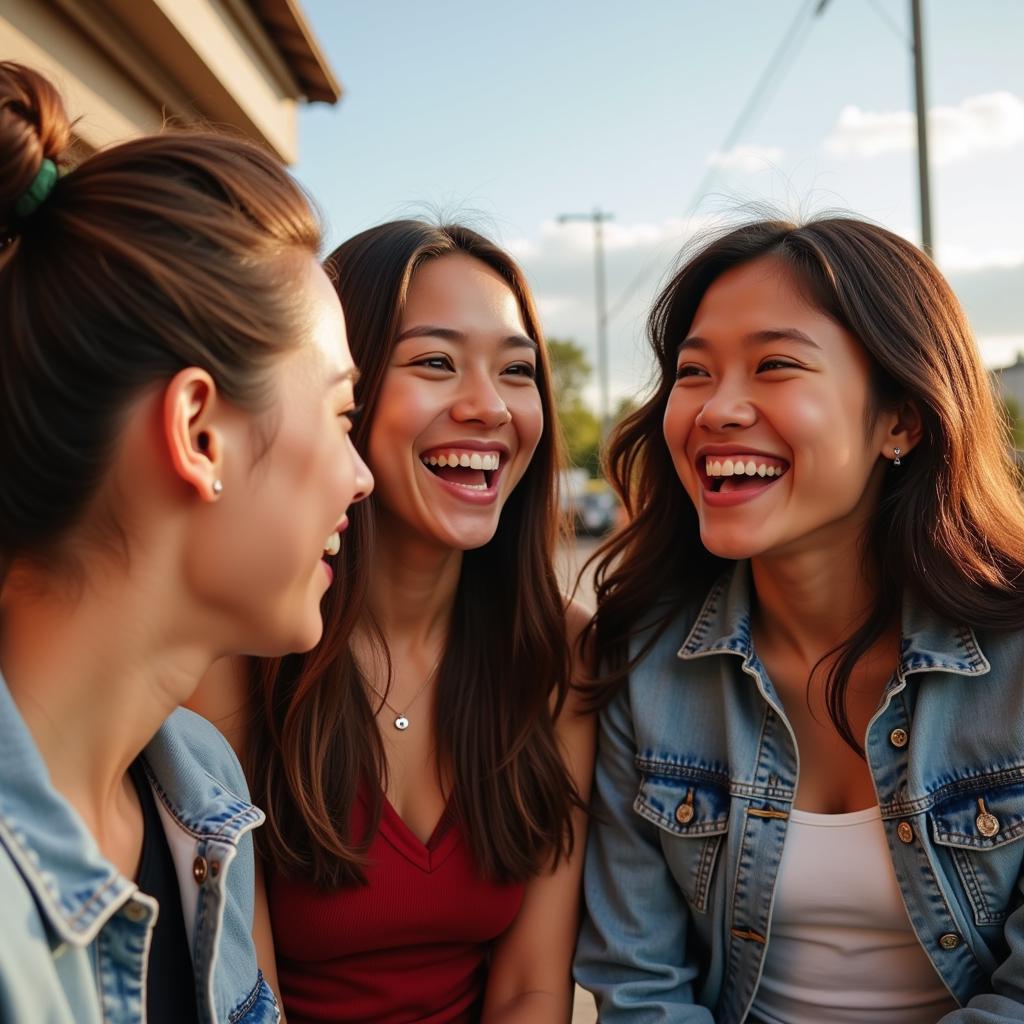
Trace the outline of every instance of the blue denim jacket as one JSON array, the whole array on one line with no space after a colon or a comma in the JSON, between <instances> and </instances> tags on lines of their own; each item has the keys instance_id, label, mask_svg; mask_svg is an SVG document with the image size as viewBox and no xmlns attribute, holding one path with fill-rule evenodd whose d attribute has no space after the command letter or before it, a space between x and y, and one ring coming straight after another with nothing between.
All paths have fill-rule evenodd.
<instances>
[{"instance_id":1,"label":"blue denim jacket","mask_svg":"<svg viewBox=\"0 0 1024 1024\"><path fill-rule=\"evenodd\" d=\"M701 608L680 614L632 673L628 685L602 713L594 805L585 872L586 916L577 951L576 980L595 993L604 1024L739 1024L747 1018L759 981L770 932L774 888L798 778L798 756L791 727L750 639L749 567L743 564L714 587ZM868 727L866 749L897 878L913 929L932 964L961 1007L943 1018L945 1024L991 1024L1024 1020L1024 634L976 633L944 623L908 597L903 606L901 660ZM633 651L638 651L646 634L638 633Z\"/></svg>"},{"instance_id":2,"label":"blue denim jacket","mask_svg":"<svg viewBox=\"0 0 1024 1024\"><path fill-rule=\"evenodd\" d=\"M0 1021L11 1024L129 1024L144 1020L146 963L157 904L105 860L75 810L50 786L47 769L0 676ZM201 1024L274 1022L280 1018L274 998L258 970L251 935L254 892L254 856L250 832L264 816L246 800L247 790L238 762L215 727L183 708L170 717L144 751L144 761L176 866L186 927L192 952Z\"/></svg>"}]
</instances>

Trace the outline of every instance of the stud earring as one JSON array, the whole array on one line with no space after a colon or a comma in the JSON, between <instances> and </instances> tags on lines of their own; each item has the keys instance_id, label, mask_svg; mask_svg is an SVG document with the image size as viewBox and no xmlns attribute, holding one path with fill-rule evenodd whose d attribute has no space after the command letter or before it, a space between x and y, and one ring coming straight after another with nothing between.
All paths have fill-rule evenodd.
<instances>
[{"instance_id":1,"label":"stud earring","mask_svg":"<svg viewBox=\"0 0 1024 1024\"><path fill-rule=\"evenodd\" d=\"M213 494L218 496L222 494L224 489L224 485L220 479L215 479L213 482L211 487Z\"/></svg>"},{"instance_id":2,"label":"stud earring","mask_svg":"<svg viewBox=\"0 0 1024 1024\"><path fill-rule=\"evenodd\" d=\"M897 466L901 466L901 458L900 458L902 450L900 447L893 447L893 465Z\"/></svg>"}]
</instances>

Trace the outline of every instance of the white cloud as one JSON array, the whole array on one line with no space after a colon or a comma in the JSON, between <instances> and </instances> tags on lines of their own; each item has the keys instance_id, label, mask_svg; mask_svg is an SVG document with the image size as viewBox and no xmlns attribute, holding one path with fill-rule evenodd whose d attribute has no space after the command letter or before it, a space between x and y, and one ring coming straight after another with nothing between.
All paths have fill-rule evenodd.
<instances>
[{"instance_id":1,"label":"white cloud","mask_svg":"<svg viewBox=\"0 0 1024 1024\"><path fill-rule=\"evenodd\" d=\"M937 245L937 263L945 274L986 270L992 268L1012 268L1024 264L1024 246L999 249L979 249L955 243L941 243Z\"/></svg>"},{"instance_id":2,"label":"white cloud","mask_svg":"<svg viewBox=\"0 0 1024 1024\"><path fill-rule=\"evenodd\" d=\"M970 97L955 106L936 106L929 109L929 148L931 159L937 164L949 163L986 152L1005 150L1024 142L1024 99L1004 91ZM885 153L908 152L916 146L916 120L911 111L867 111L849 104L842 109L833 132L824 140L824 150L835 156L868 159Z\"/></svg>"},{"instance_id":3,"label":"white cloud","mask_svg":"<svg viewBox=\"0 0 1024 1024\"><path fill-rule=\"evenodd\" d=\"M658 223L640 222L625 223L612 220L603 223L603 238L605 251L612 252L648 249L668 242L677 244L719 222L720 218L694 216L687 218L668 218ZM588 220L574 220L563 223L553 220L545 220L540 227L540 242L527 254L532 258L552 250L592 256L594 243L594 224ZM521 239L517 244L524 248L532 243Z\"/></svg>"},{"instance_id":4,"label":"white cloud","mask_svg":"<svg viewBox=\"0 0 1024 1024\"><path fill-rule=\"evenodd\" d=\"M738 145L727 151L717 150L710 154L707 160L707 165L726 170L736 170L748 173L758 172L779 165L784 155L784 151L781 147L747 144L749 145Z\"/></svg>"}]
</instances>

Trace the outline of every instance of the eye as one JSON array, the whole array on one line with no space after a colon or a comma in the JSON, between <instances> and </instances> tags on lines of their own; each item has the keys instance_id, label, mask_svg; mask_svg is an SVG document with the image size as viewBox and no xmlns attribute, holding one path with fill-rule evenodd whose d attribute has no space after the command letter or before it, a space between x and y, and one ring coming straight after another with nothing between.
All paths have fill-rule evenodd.
<instances>
[{"instance_id":1,"label":"eye","mask_svg":"<svg viewBox=\"0 0 1024 1024\"><path fill-rule=\"evenodd\" d=\"M536 368L533 364L523 361L509 365L503 372L505 375L521 377L530 380L536 380Z\"/></svg>"},{"instance_id":2,"label":"eye","mask_svg":"<svg viewBox=\"0 0 1024 1024\"><path fill-rule=\"evenodd\" d=\"M338 414L338 418L344 420L347 425L347 430L351 430L357 423L363 411L363 405L358 405Z\"/></svg>"},{"instance_id":3,"label":"eye","mask_svg":"<svg viewBox=\"0 0 1024 1024\"><path fill-rule=\"evenodd\" d=\"M682 380L686 378L699 377L709 377L710 375L704 368L692 363L687 363L679 366L676 371L676 380Z\"/></svg>"},{"instance_id":4,"label":"eye","mask_svg":"<svg viewBox=\"0 0 1024 1024\"><path fill-rule=\"evenodd\" d=\"M764 360L759 364L757 372L764 372L773 370L788 369L801 369L800 365L784 358L772 357Z\"/></svg>"},{"instance_id":5,"label":"eye","mask_svg":"<svg viewBox=\"0 0 1024 1024\"><path fill-rule=\"evenodd\" d=\"M432 370L439 371L454 371L454 366L450 358L445 355L430 355L414 361L411 365L418 366Z\"/></svg>"}]
</instances>

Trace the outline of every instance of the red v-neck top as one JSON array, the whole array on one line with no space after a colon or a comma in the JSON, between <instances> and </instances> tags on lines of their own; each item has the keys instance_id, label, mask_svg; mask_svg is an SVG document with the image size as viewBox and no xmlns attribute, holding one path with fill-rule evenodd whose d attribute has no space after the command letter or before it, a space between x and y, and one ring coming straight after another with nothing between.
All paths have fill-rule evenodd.
<instances>
[{"instance_id":1,"label":"red v-neck top","mask_svg":"<svg viewBox=\"0 0 1024 1024\"><path fill-rule=\"evenodd\" d=\"M367 885L324 891L304 882L270 874L268 891L282 997L289 1024L331 1022L361 1024L450 1024L478 1020L490 945L513 922L522 901L523 885L498 885L479 876L458 822L443 819L426 845L422 843L385 798L379 828L368 850ZM368 818L367 800L361 794L353 810L353 835L363 834Z\"/></svg>"}]
</instances>

